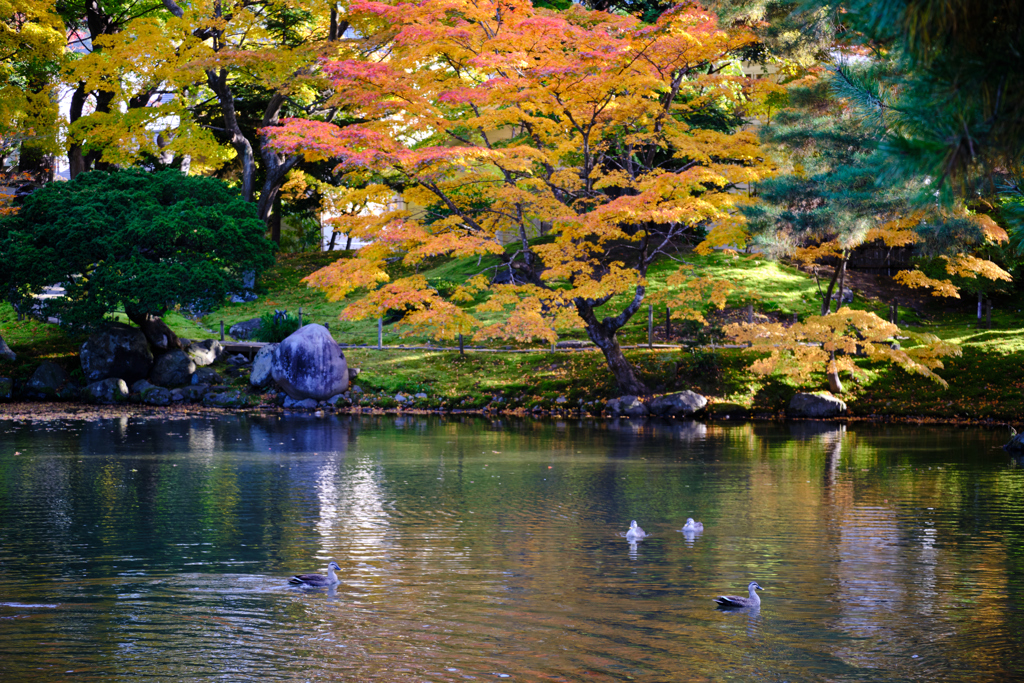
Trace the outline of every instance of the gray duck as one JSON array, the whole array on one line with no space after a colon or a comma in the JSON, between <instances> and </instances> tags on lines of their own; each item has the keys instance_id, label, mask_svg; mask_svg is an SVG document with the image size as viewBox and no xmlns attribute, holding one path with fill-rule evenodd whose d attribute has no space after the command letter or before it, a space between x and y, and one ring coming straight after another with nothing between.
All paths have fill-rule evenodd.
<instances>
[{"instance_id":1,"label":"gray duck","mask_svg":"<svg viewBox=\"0 0 1024 683\"><path fill-rule=\"evenodd\" d=\"M686 522L681 531L685 533L690 532L701 532L705 529L703 523L699 522L695 522L693 518L687 518Z\"/></svg>"},{"instance_id":2,"label":"gray duck","mask_svg":"<svg viewBox=\"0 0 1024 683\"><path fill-rule=\"evenodd\" d=\"M289 584L307 586L326 587L335 586L340 582L335 572L340 571L340 567L335 560L331 560L328 565L327 570L327 576L316 574L299 574L294 576L289 579Z\"/></svg>"},{"instance_id":3,"label":"gray duck","mask_svg":"<svg viewBox=\"0 0 1024 683\"><path fill-rule=\"evenodd\" d=\"M628 542L634 542L641 540L649 535L641 528L637 525L637 521L633 520L628 531L624 534Z\"/></svg>"},{"instance_id":4,"label":"gray duck","mask_svg":"<svg viewBox=\"0 0 1024 683\"><path fill-rule=\"evenodd\" d=\"M760 598L755 591L764 589L758 585L756 581L753 581L748 585L749 597L735 596L730 595L717 597L714 601L722 608L732 608L759 607L761 602Z\"/></svg>"}]
</instances>

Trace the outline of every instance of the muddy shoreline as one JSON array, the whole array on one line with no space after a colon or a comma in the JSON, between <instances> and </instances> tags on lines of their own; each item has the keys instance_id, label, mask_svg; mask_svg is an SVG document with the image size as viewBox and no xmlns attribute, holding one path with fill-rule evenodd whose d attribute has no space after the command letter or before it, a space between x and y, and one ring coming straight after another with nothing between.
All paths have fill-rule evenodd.
<instances>
[{"instance_id":1,"label":"muddy shoreline","mask_svg":"<svg viewBox=\"0 0 1024 683\"><path fill-rule=\"evenodd\" d=\"M503 417L546 419L629 420L629 417L614 417L572 412L537 412L526 410L445 410L351 407L305 410L286 409L274 404L265 404L243 408L221 408L192 404L171 405L162 407L137 404L103 405L69 402L21 401L0 404L0 420L25 422L63 420L96 420L126 417L145 419L178 419L195 416L236 414L278 416L289 415L304 415L318 417L333 415L363 415L367 416L404 415L451 417L469 416L490 418ZM947 416L850 415L828 418L792 418L783 414L753 413L747 416L727 416L703 415L693 421L715 424L753 422L794 422L821 421L848 424L918 424L1006 428L1008 421L985 418L975 419ZM670 422L685 421L672 418L646 417L638 419Z\"/></svg>"}]
</instances>

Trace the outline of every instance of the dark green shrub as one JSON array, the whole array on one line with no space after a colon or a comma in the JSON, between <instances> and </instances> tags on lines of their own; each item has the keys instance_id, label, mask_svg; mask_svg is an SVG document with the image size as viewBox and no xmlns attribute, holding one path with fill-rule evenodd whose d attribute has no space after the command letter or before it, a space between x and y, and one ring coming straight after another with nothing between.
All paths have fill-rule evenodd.
<instances>
[{"instance_id":1,"label":"dark green shrub","mask_svg":"<svg viewBox=\"0 0 1024 683\"><path fill-rule=\"evenodd\" d=\"M252 337L258 341L270 343L278 343L299 329L299 322L297 317L281 312L264 314L260 319L260 325L254 333Z\"/></svg>"},{"instance_id":2,"label":"dark green shrub","mask_svg":"<svg viewBox=\"0 0 1024 683\"><path fill-rule=\"evenodd\" d=\"M123 311L139 326L178 305L195 310L209 310L221 304L228 293L241 291L273 264L273 243L266 239L254 205L220 180L201 176L185 176L176 170L150 173L139 170L91 171L66 182L51 183L26 198L18 213L0 218L0 291L23 311L38 309L40 315L58 317L67 329L91 329L113 311ZM38 300L33 297L52 284L64 287L67 296Z\"/></svg>"}]
</instances>

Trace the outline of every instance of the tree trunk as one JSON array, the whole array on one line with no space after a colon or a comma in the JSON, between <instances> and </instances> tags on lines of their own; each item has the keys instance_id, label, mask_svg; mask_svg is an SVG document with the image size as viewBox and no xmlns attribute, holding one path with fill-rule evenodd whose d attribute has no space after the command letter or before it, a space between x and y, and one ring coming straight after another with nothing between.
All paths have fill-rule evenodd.
<instances>
[{"instance_id":1,"label":"tree trunk","mask_svg":"<svg viewBox=\"0 0 1024 683\"><path fill-rule=\"evenodd\" d=\"M162 351L166 351L183 348L181 341L160 317L136 311L126 307L126 314L132 322L139 326L152 348Z\"/></svg>"},{"instance_id":2,"label":"tree trunk","mask_svg":"<svg viewBox=\"0 0 1024 683\"><path fill-rule=\"evenodd\" d=\"M265 173L265 179L261 190L257 208L259 218L265 222L272 234L272 238L275 243L280 243L280 190L286 179L287 174L299 161L299 155L289 157L277 153L261 139L259 150ZM261 127L275 126L279 124L280 112L286 99L281 94L275 94L267 105Z\"/></svg>"},{"instance_id":3,"label":"tree trunk","mask_svg":"<svg viewBox=\"0 0 1024 683\"><path fill-rule=\"evenodd\" d=\"M638 377L634 369L625 357L616 338L617 331L631 316L635 307L631 304L629 308L616 318L607 318L601 322L597 320L591 303L581 299L576 299L577 310L585 322L585 328L589 337L603 352L609 369L625 394L640 396L649 396L651 392L644 382ZM643 288L639 288L638 298L642 300Z\"/></svg>"},{"instance_id":4,"label":"tree trunk","mask_svg":"<svg viewBox=\"0 0 1024 683\"><path fill-rule=\"evenodd\" d=\"M80 82L72 95L69 112L69 121L72 125L82 116L84 104L88 96L88 92L85 88L85 82ZM77 143L71 143L68 150L69 170L70 179L73 179L86 170L82 146Z\"/></svg>"},{"instance_id":5,"label":"tree trunk","mask_svg":"<svg viewBox=\"0 0 1024 683\"><path fill-rule=\"evenodd\" d=\"M839 289L836 306L836 313L842 307L844 294L845 282L846 266L848 258L845 250L844 250L839 272L838 289Z\"/></svg>"},{"instance_id":6,"label":"tree trunk","mask_svg":"<svg viewBox=\"0 0 1024 683\"><path fill-rule=\"evenodd\" d=\"M281 225L282 219L281 210L281 200L279 194L273 203L273 210L267 218L266 223L268 226L270 234L270 239L276 244L280 245L281 235Z\"/></svg>"},{"instance_id":7,"label":"tree trunk","mask_svg":"<svg viewBox=\"0 0 1024 683\"><path fill-rule=\"evenodd\" d=\"M229 142L236 151L239 157L242 172L241 195L245 201L253 201L257 169L252 145L242 132L235 107L233 91L228 84L227 79L228 74L225 69L206 71L208 85L217 97L220 105L224 121L224 127L230 137ZM266 213L260 217L266 222Z\"/></svg>"},{"instance_id":8,"label":"tree trunk","mask_svg":"<svg viewBox=\"0 0 1024 683\"><path fill-rule=\"evenodd\" d=\"M607 366L612 373L620 387L626 395L647 396L652 393L646 385L636 374L634 369L623 354L614 334L609 335L604 334L603 325L595 328L587 327L588 336L602 351L606 359Z\"/></svg>"},{"instance_id":9,"label":"tree trunk","mask_svg":"<svg viewBox=\"0 0 1024 683\"><path fill-rule=\"evenodd\" d=\"M843 249L840 262L836 267L823 298L821 313L822 317L830 312L831 301L834 290L841 271L845 273L845 266L849 256L846 250ZM840 290L840 302L841 304L842 293Z\"/></svg>"},{"instance_id":10,"label":"tree trunk","mask_svg":"<svg viewBox=\"0 0 1024 683\"><path fill-rule=\"evenodd\" d=\"M835 353L830 351L830 360L827 374L830 390L834 394L839 394L843 393L843 388L835 360Z\"/></svg>"},{"instance_id":11,"label":"tree trunk","mask_svg":"<svg viewBox=\"0 0 1024 683\"><path fill-rule=\"evenodd\" d=\"M122 27L114 17L107 13L98 0L87 0L84 5L86 23L92 42L103 35L112 35L120 31ZM69 113L69 123L73 124L82 117L84 105L92 91L96 94L95 112L105 113L109 112L115 93L103 90L87 91L85 82L80 82L72 96ZM68 149L69 173L71 179L92 168L106 168L110 165L100 162L102 152L95 150L83 155L82 145L72 142ZM94 44L93 49L97 51L102 50ZM125 20L122 14L121 20Z\"/></svg>"}]
</instances>

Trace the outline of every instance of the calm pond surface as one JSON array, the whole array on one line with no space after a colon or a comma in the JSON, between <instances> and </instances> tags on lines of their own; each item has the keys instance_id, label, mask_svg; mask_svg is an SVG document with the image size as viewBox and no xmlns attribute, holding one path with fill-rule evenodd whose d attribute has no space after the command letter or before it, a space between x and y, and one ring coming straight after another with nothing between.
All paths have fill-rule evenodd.
<instances>
[{"instance_id":1,"label":"calm pond surface","mask_svg":"<svg viewBox=\"0 0 1024 683\"><path fill-rule=\"evenodd\" d=\"M711 425L697 423L559 422L408 417L199 416L187 419L120 418L92 421L0 422L0 680L216 680L557 681L998 681L1024 678L1024 469L997 446L1008 440L1005 431L923 426L846 426L820 423ZM342 566L343 583L334 589L292 589L286 579L295 572L323 572L332 557ZM751 579L765 588L760 611L720 612L711 599L722 593L742 594ZM633 546L620 536L633 518L653 536ZM703 521L707 530L695 537L678 532L688 516Z\"/></svg>"}]
</instances>

